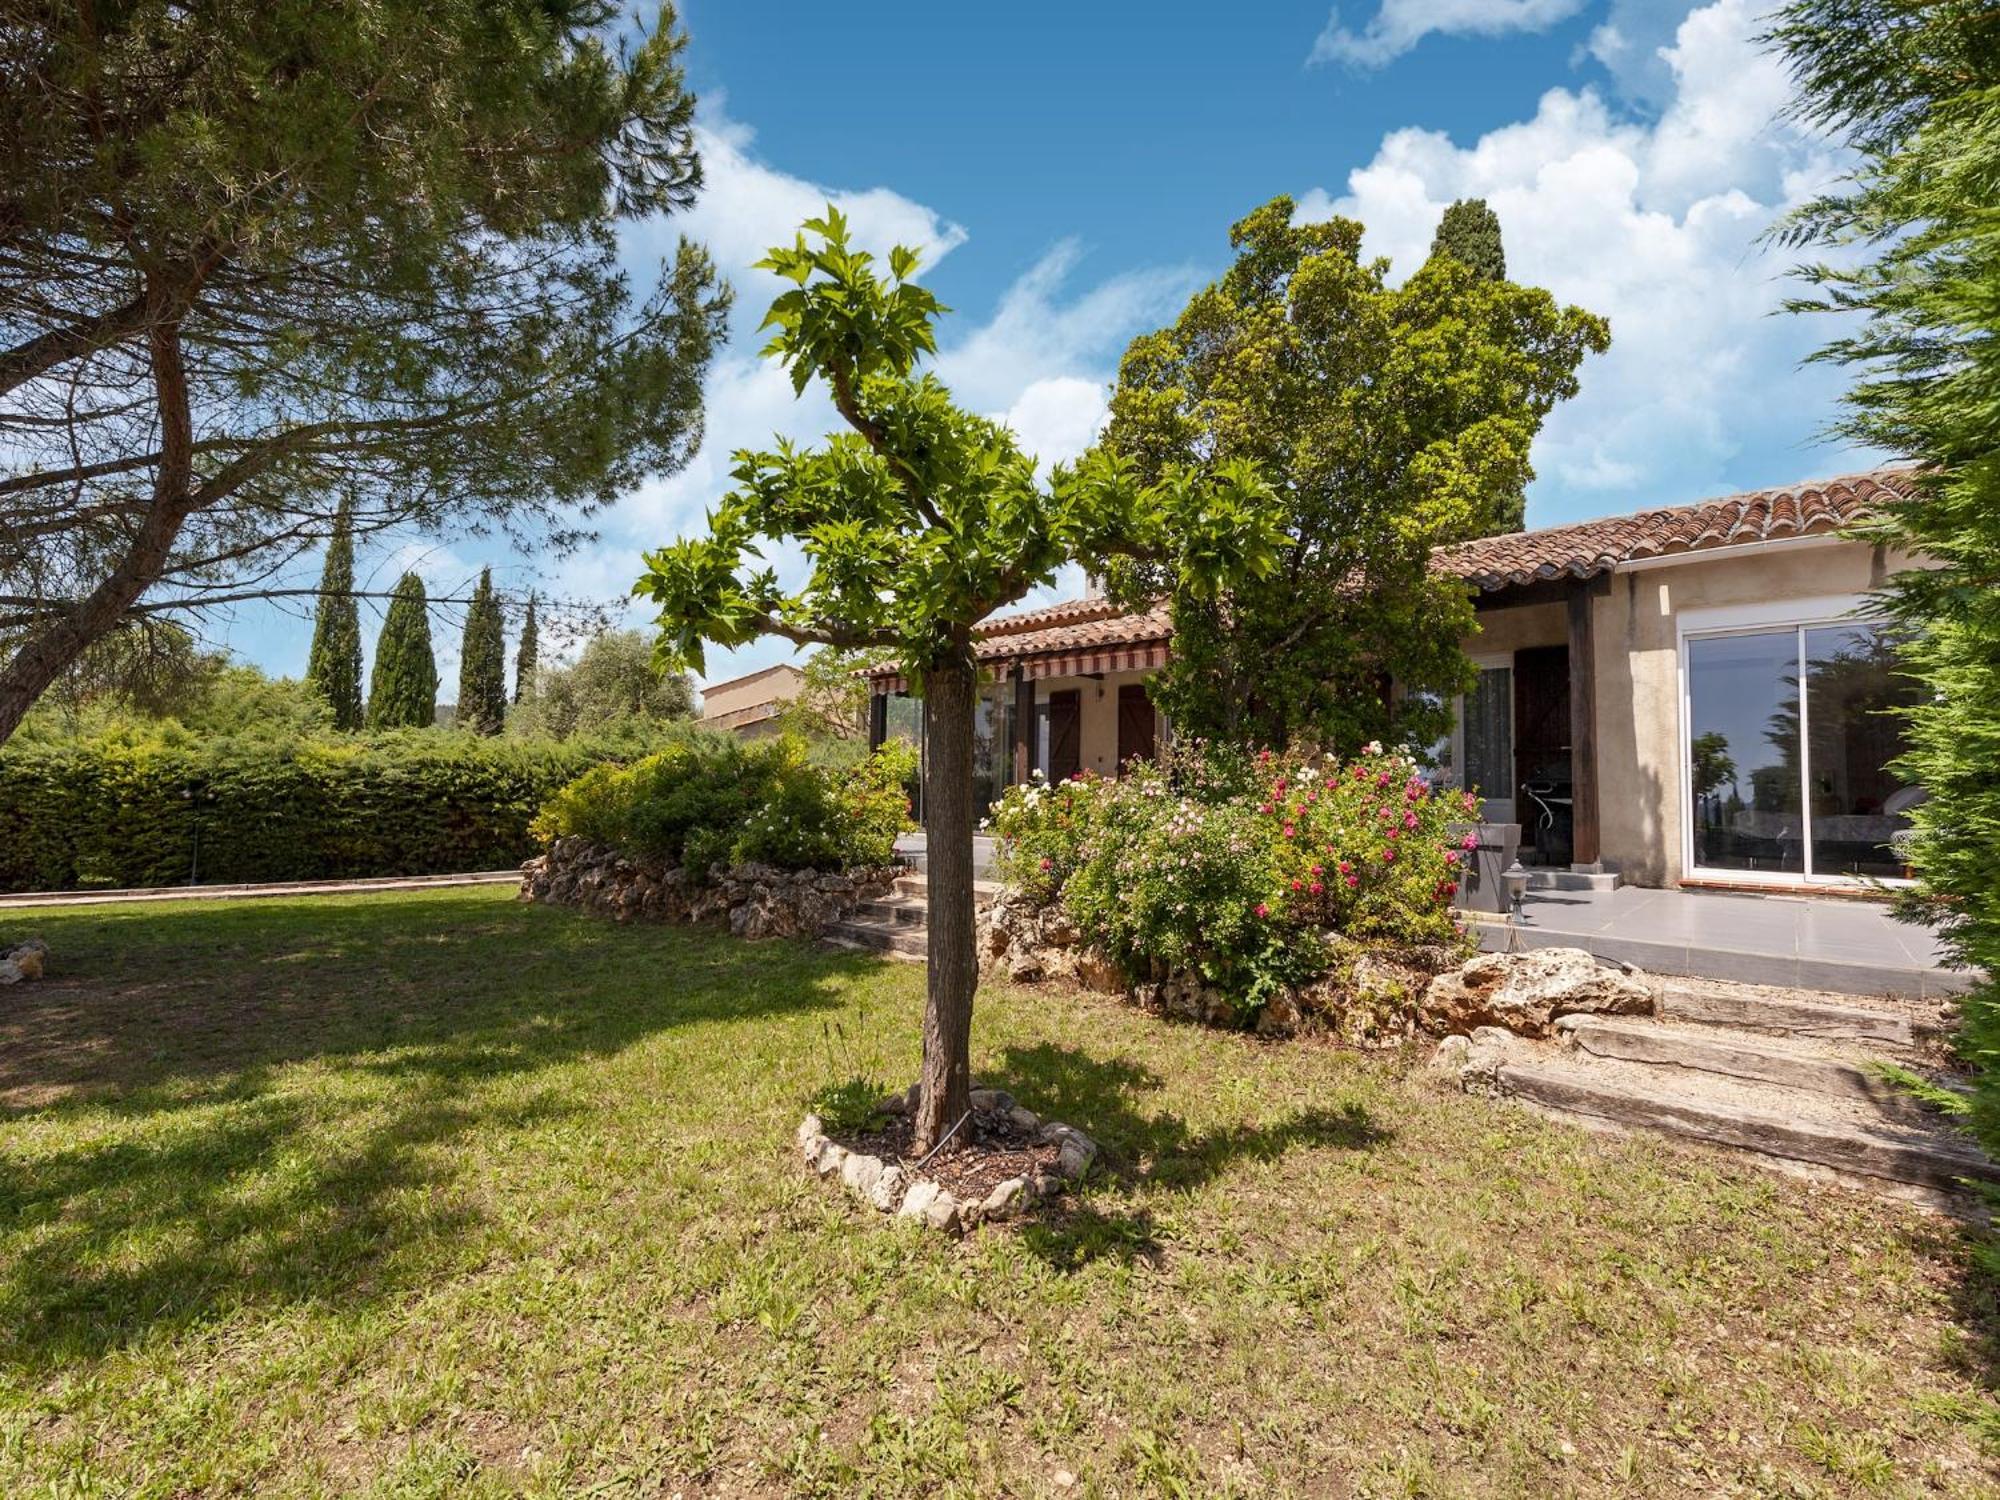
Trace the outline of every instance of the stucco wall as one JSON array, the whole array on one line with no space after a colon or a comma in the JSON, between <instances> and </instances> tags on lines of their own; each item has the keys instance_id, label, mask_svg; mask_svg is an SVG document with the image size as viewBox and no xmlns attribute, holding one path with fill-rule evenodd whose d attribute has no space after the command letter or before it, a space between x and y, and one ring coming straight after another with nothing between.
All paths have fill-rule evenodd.
<instances>
[{"instance_id":1,"label":"stucco wall","mask_svg":"<svg viewBox=\"0 0 2000 1500\"><path fill-rule=\"evenodd\" d=\"M702 704L703 718L713 718L765 703L785 701L797 696L804 680L801 672L787 665L704 690Z\"/></svg>"}]
</instances>

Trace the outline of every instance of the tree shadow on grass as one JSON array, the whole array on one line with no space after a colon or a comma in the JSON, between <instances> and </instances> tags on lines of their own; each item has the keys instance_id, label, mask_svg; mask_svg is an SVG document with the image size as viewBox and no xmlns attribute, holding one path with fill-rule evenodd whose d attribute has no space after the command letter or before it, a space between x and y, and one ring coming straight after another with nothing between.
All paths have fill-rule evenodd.
<instances>
[{"instance_id":1,"label":"tree shadow on grass","mask_svg":"<svg viewBox=\"0 0 2000 1500\"><path fill-rule=\"evenodd\" d=\"M1140 1096L1160 1091L1164 1082L1152 1069L1127 1057L1098 1058L1078 1047L1045 1043L1030 1047L1010 1047L1001 1056L1001 1070L1009 1087L1037 1113L1075 1125L1093 1137L1102 1149L1097 1170L1119 1185L1191 1193L1242 1161L1269 1162L1300 1148L1375 1149L1394 1138L1358 1104L1348 1103L1334 1109L1306 1109L1274 1124L1238 1123L1197 1133L1176 1113L1143 1109ZM1063 1198L1042 1217L1025 1222L1020 1239L1034 1253L1060 1269L1075 1269L1097 1258L1156 1261L1161 1249L1149 1211L1107 1212L1092 1201Z\"/></svg>"},{"instance_id":2,"label":"tree shadow on grass","mask_svg":"<svg viewBox=\"0 0 2000 1500\"><path fill-rule=\"evenodd\" d=\"M618 927L571 913L503 906L484 900L179 910L153 921L49 924L61 968L10 1004L0 1030L0 1163L0 1366L42 1371L255 1307L364 1305L469 1269L482 1217L478 1183L461 1176L462 1143L529 1130L584 1107L479 1085L583 1058L608 1056L662 1031L840 1007L848 983L880 968L878 960L792 943L746 944L714 932ZM298 1062L326 1070L326 1079L285 1073Z\"/></svg>"}]
</instances>

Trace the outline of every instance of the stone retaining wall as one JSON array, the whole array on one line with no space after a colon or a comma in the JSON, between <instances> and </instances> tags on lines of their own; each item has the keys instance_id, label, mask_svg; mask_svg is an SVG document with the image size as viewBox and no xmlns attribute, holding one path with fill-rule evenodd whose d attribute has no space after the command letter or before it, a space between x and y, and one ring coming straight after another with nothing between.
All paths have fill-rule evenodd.
<instances>
[{"instance_id":1,"label":"stone retaining wall","mask_svg":"<svg viewBox=\"0 0 2000 1500\"><path fill-rule=\"evenodd\" d=\"M685 869L631 860L613 850L574 836L557 840L547 852L523 863L520 900L579 907L622 923L637 920L675 924L726 923L734 935L752 939L783 936L817 937L851 914L858 903L884 894L906 870L901 864L840 872L790 871L755 863L713 869L706 880L696 880Z\"/></svg>"}]
</instances>

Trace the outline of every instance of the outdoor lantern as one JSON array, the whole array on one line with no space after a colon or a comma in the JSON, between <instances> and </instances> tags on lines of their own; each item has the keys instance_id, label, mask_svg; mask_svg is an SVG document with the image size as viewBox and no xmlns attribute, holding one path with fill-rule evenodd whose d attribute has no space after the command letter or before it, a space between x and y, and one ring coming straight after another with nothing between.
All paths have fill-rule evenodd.
<instances>
[{"instance_id":1,"label":"outdoor lantern","mask_svg":"<svg viewBox=\"0 0 2000 1500\"><path fill-rule=\"evenodd\" d=\"M1509 906L1511 921L1518 922L1521 918L1523 901L1529 885L1530 874L1517 857L1501 875L1501 880Z\"/></svg>"}]
</instances>

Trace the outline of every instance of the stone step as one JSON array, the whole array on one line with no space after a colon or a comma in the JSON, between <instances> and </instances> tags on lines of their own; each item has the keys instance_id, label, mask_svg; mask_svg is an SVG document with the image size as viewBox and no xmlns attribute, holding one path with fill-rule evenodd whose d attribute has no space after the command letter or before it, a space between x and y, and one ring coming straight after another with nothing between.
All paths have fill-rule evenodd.
<instances>
[{"instance_id":1,"label":"stone step","mask_svg":"<svg viewBox=\"0 0 2000 1500\"><path fill-rule=\"evenodd\" d=\"M1557 1029L1578 1048L1594 1056L1644 1064L1658 1069L1703 1073L1866 1102L1889 1121L1923 1117L1923 1106L1872 1070L1863 1047L1821 1040L1748 1036L1720 1028L1591 1015L1571 1015L1558 1019ZM1951 1087L1948 1077L1934 1080Z\"/></svg>"},{"instance_id":2,"label":"stone step","mask_svg":"<svg viewBox=\"0 0 2000 1500\"><path fill-rule=\"evenodd\" d=\"M887 896L862 901L855 907L854 916L865 920L921 929L927 924L928 906L922 897L891 893Z\"/></svg>"},{"instance_id":3,"label":"stone step","mask_svg":"<svg viewBox=\"0 0 2000 1500\"><path fill-rule=\"evenodd\" d=\"M1843 1040L1906 1048L1948 1029L1937 1006L1872 1005L1778 993L1765 994L1749 986L1708 985L1670 980L1663 985L1658 1014L1662 1020L1826 1040Z\"/></svg>"},{"instance_id":4,"label":"stone step","mask_svg":"<svg viewBox=\"0 0 2000 1500\"><path fill-rule=\"evenodd\" d=\"M927 892L926 879L921 871L901 876L895 880L893 888L895 894L913 897L921 900L926 898ZM1004 889L1000 882L976 879L973 884L975 905L982 906L988 904Z\"/></svg>"},{"instance_id":5,"label":"stone step","mask_svg":"<svg viewBox=\"0 0 2000 1500\"><path fill-rule=\"evenodd\" d=\"M1925 1130L1862 1125L1836 1114L1815 1114L1809 1106L1782 1110L1755 1106L1715 1094L1645 1086L1597 1071L1564 1066L1561 1062L1508 1061L1497 1068L1497 1088L1502 1094L1589 1123L1621 1128L1643 1129L1748 1153L1777 1165L1821 1173L1945 1206L1966 1207L1967 1181L2000 1182L2000 1169L1961 1137L1941 1127ZM1808 1099L1811 1095L1791 1094L1792 1103Z\"/></svg>"},{"instance_id":6,"label":"stone step","mask_svg":"<svg viewBox=\"0 0 2000 1500\"><path fill-rule=\"evenodd\" d=\"M857 916L829 927L828 937L851 947L866 948L896 956L920 960L927 955L927 937L923 927Z\"/></svg>"}]
</instances>

